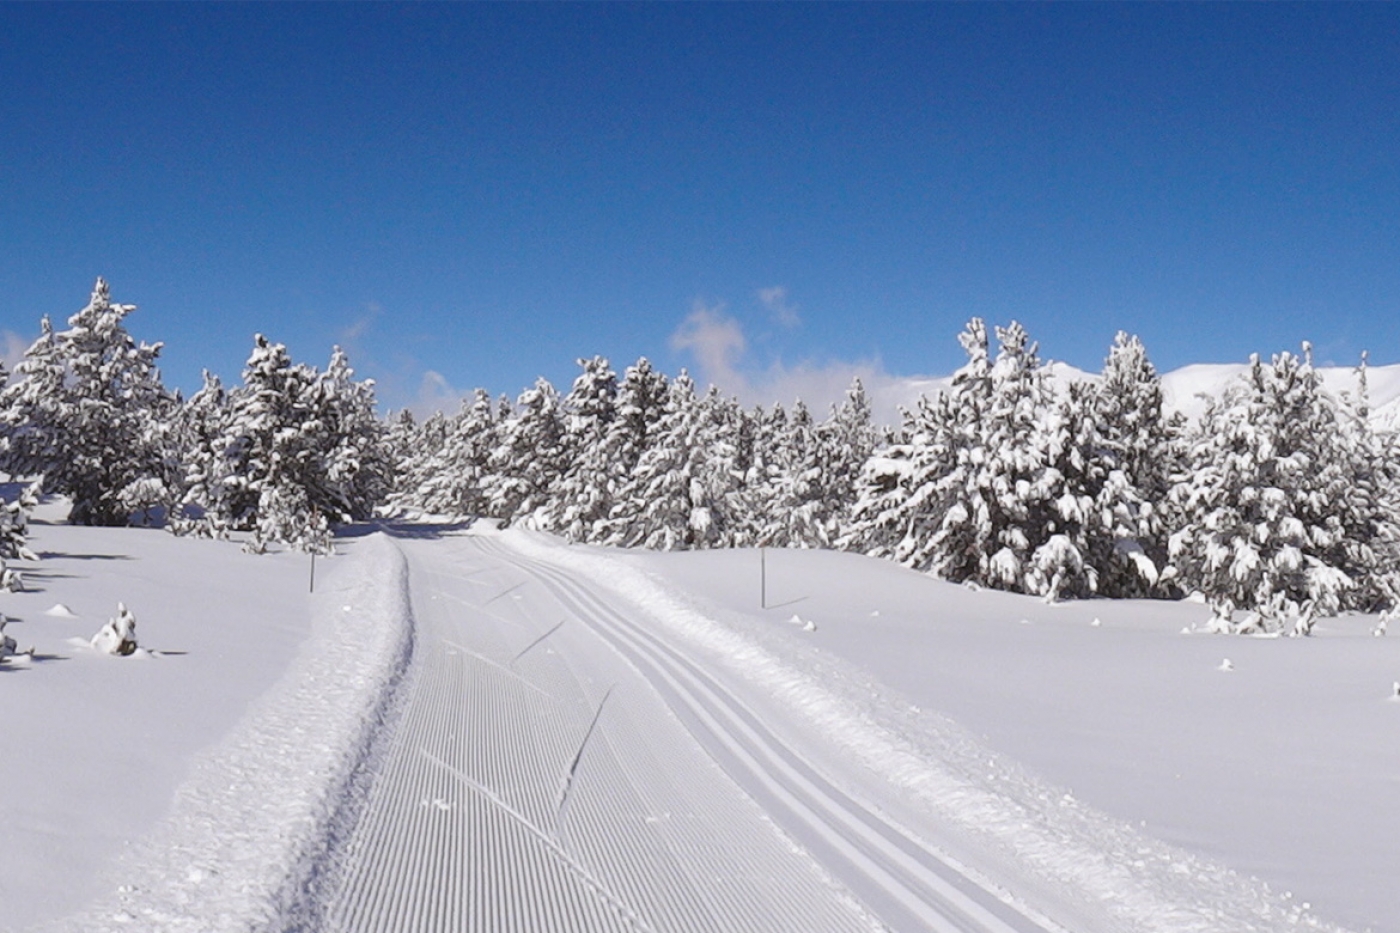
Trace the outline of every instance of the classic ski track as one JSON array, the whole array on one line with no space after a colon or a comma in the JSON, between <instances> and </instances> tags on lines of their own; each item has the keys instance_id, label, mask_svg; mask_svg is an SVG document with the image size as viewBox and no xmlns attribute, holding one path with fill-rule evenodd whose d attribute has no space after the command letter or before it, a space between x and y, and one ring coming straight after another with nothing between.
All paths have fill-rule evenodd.
<instances>
[{"instance_id":1,"label":"classic ski track","mask_svg":"<svg viewBox=\"0 0 1400 933\"><path fill-rule=\"evenodd\" d=\"M513 560L474 537L432 544L431 558L409 561L417 647L405 688L402 710L369 787L361 817L338 858L339 872L323 913L326 929L354 931L711 931L756 929L798 932L870 929L873 921L782 840L696 744L642 675L590 627L559 624L516 595L534 576L521 577ZM462 583L481 584L483 576L438 572L453 561L489 563L480 601L461 599ZM552 639L568 639L568 650L553 650ZM615 689L617 694L600 714L599 703ZM419 549L403 540L410 558ZM574 782L563 783L572 764Z\"/></svg>"},{"instance_id":2,"label":"classic ski track","mask_svg":"<svg viewBox=\"0 0 1400 933\"><path fill-rule=\"evenodd\" d=\"M703 746L764 809L839 880L859 879L867 906L892 929L971 933L1046 933L1059 927L1030 917L979 884L881 814L850 797L811 767L802 757L767 728L744 703L682 653L611 606L560 569L517 553L502 543L481 539L482 546L540 581L556 599L631 661L652 683Z\"/></svg>"}]
</instances>

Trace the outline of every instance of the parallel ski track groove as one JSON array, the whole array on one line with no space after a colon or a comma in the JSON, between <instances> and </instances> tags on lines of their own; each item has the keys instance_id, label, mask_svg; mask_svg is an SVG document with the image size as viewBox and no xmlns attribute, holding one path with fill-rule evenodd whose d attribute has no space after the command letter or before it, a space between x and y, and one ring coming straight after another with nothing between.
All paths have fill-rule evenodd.
<instances>
[{"instance_id":1,"label":"parallel ski track groove","mask_svg":"<svg viewBox=\"0 0 1400 933\"><path fill-rule=\"evenodd\" d=\"M422 664L409 688L415 696L402 721L352 847L351 871L330 922L335 929L374 931L528 930L573 928L580 920L588 930L645 930L649 928L600 900L589 884L497 804L459 780L422 750L437 749L463 773L473 773L536 830L550 825L553 785L546 757L509 753L515 746L564 748L568 742L567 717L555 714L510 718L520 710L545 701L549 694L516 673L460 644L450 631L432 632L439 637L422 641ZM523 721L535 741L468 741L468 736L491 734L492 724ZM442 621L433 616L428 627L443 628Z\"/></svg>"},{"instance_id":2,"label":"parallel ski track groove","mask_svg":"<svg viewBox=\"0 0 1400 933\"><path fill-rule=\"evenodd\" d=\"M419 650L404 686L404 706L341 862L340 885L326 911L326 928L358 933L565 930L583 933L762 930L774 933L834 933L870 924L774 833L755 833L763 818L685 732L686 722L660 700L650 677L592 623L576 629L540 612L542 598L566 604L552 588L521 590L541 578L504 553L474 537L463 540L459 552L438 550L428 560L490 561L493 566L463 575L411 567ZM576 772L564 807L558 797L572 761ZM480 600L464 600L451 591L469 593L463 582L480 587ZM619 693L597 713L612 683Z\"/></svg>"},{"instance_id":3,"label":"parallel ski track groove","mask_svg":"<svg viewBox=\"0 0 1400 933\"><path fill-rule=\"evenodd\" d=\"M874 811L858 803L817 773L716 680L664 641L626 617L557 569L519 554L501 543L481 540L482 547L537 579L564 605L637 666L677 710L699 740L730 765L749 772L734 775L742 787L759 793L784 829L798 829L797 838L820 856L848 863L844 871L859 870L885 893L884 903L868 905L896 930L928 929L942 933L1045 933L1046 928L974 883L939 856ZM833 865L839 878L843 869Z\"/></svg>"}]
</instances>

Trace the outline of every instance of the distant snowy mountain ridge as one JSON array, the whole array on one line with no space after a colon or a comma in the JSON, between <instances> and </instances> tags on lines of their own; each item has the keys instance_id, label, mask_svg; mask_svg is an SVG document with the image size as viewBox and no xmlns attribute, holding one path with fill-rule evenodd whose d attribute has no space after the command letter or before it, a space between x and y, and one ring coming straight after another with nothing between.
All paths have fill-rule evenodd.
<instances>
[{"instance_id":1,"label":"distant snowy mountain ridge","mask_svg":"<svg viewBox=\"0 0 1400 933\"><path fill-rule=\"evenodd\" d=\"M1190 364L1161 374L1164 402L1168 411L1181 412L1194 422L1204 412L1209 399L1218 397L1231 382L1249 370L1250 363ZM1367 367L1367 381L1371 422L1380 427L1393 428L1400 424L1400 364ZM931 378L922 377L903 380L898 390L888 394L899 397L899 405L911 407L920 395L933 396L951 386L952 376ZM1321 366L1316 368L1328 390L1339 397L1343 393L1355 394L1358 385L1356 367ZM1059 361L1050 361L1046 364L1055 385L1063 387L1074 381L1097 380L1100 376Z\"/></svg>"}]
</instances>

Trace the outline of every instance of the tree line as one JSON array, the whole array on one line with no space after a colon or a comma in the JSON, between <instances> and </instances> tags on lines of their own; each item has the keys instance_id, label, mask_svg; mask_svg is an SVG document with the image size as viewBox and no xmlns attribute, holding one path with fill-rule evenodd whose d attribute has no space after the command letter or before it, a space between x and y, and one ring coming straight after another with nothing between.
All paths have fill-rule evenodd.
<instances>
[{"instance_id":1,"label":"tree line","mask_svg":"<svg viewBox=\"0 0 1400 933\"><path fill-rule=\"evenodd\" d=\"M212 375L188 401L162 387L155 365L160 346L134 342L121 325L133 306L113 304L101 279L90 302L58 333L48 323L0 392L0 471L42 479L45 490L70 496L73 521L102 524L157 520L175 532L215 535L243 532L252 551L276 542L307 550L325 550L335 525L368 519L380 506L448 516L478 516L555 533L577 542L670 549L752 546L842 548L891 559L949 580L1057 599L1099 596L1177 598L1197 591L1211 603L1220 630L1310 632L1317 619L1347 610L1391 611L1400 595L1400 517L1394 433L1375 430L1368 420L1364 359L1353 392L1331 395L1311 363L1310 349L1258 359L1192 423L1164 410L1161 383L1139 339L1119 333L1099 378L1056 387L1020 325L992 329L974 318L959 337L968 357L945 392L919 401L894 429L877 427L860 381L822 418L801 403L747 409L712 387L702 392L685 372L670 378L642 358L619 374L601 357L586 359L567 394L541 379L513 401L478 390L455 413L378 419L371 380L357 381L339 348L324 371L291 362L284 347L257 336L240 385L227 389Z\"/></svg>"}]
</instances>

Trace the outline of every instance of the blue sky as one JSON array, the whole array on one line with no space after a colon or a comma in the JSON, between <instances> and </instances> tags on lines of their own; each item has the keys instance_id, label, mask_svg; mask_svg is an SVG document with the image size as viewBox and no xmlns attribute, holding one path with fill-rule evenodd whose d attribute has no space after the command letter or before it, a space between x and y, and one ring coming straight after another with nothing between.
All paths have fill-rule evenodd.
<instances>
[{"instance_id":1,"label":"blue sky","mask_svg":"<svg viewBox=\"0 0 1400 933\"><path fill-rule=\"evenodd\" d=\"M1097 370L1116 329L1139 333L1161 369L1315 344L1323 360L1400 361L1400 7L1393 5L410 5L9 5L0 6L0 331L27 343L45 312L59 320L81 307L98 273L140 310L128 320L138 337L163 340L166 382L191 390L205 366L235 381L257 330L320 366L339 342L391 407L481 386L514 394L540 374L566 388L578 355L606 354L620 367L644 354L672 373L684 364L753 402L867 373L901 376L950 373L962 359L955 336L968 316L1024 322L1047 356Z\"/></svg>"}]
</instances>

